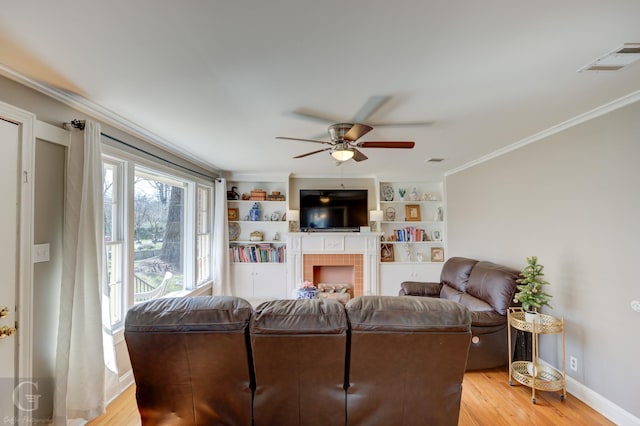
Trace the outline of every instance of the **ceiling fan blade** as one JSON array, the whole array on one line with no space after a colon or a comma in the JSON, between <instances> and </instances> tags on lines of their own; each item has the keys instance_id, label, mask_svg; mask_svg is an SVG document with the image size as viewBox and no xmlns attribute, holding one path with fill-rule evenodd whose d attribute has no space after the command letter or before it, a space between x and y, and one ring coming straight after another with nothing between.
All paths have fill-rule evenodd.
<instances>
[{"instance_id":1,"label":"ceiling fan blade","mask_svg":"<svg viewBox=\"0 0 640 426\"><path fill-rule=\"evenodd\" d=\"M415 146L415 142L411 141L368 141L366 142L359 142L356 146L360 148L397 148L410 149Z\"/></svg>"},{"instance_id":2,"label":"ceiling fan blade","mask_svg":"<svg viewBox=\"0 0 640 426\"><path fill-rule=\"evenodd\" d=\"M435 124L435 121L417 121L413 122L378 122L370 123L371 126L376 127L400 127L407 126L405 127L414 126L431 126Z\"/></svg>"},{"instance_id":3,"label":"ceiling fan blade","mask_svg":"<svg viewBox=\"0 0 640 426\"><path fill-rule=\"evenodd\" d=\"M355 123L347 133L343 137L343 139L351 142L355 141L369 132L374 128L363 124Z\"/></svg>"},{"instance_id":4,"label":"ceiling fan blade","mask_svg":"<svg viewBox=\"0 0 640 426\"><path fill-rule=\"evenodd\" d=\"M276 137L276 139L286 140L301 141L317 143L332 145L333 145L333 143L325 141L316 140L312 139L306 139L287 137Z\"/></svg>"},{"instance_id":5,"label":"ceiling fan blade","mask_svg":"<svg viewBox=\"0 0 640 426\"><path fill-rule=\"evenodd\" d=\"M357 162L367 160L368 158L367 156L357 149L356 148L352 148L354 153L353 159Z\"/></svg>"},{"instance_id":6,"label":"ceiling fan blade","mask_svg":"<svg viewBox=\"0 0 640 426\"><path fill-rule=\"evenodd\" d=\"M295 158L301 158L315 154L332 149L333 148L330 147L326 148L314 151L299 155L292 157Z\"/></svg>"},{"instance_id":7,"label":"ceiling fan blade","mask_svg":"<svg viewBox=\"0 0 640 426\"><path fill-rule=\"evenodd\" d=\"M354 116L353 121L357 123L362 122L367 122L369 117L375 113L382 106L392 98L389 96L371 96L367 101Z\"/></svg>"},{"instance_id":8,"label":"ceiling fan blade","mask_svg":"<svg viewBox=\"0 0 640 426\"><path fill-rule=\"evenodd\" d=\"M336 117L331 117L326 115L322 113L311 109L305 108L300 108L293 110L290 114L301 118L308 119L326 124L329 124L344 121Z\"/></svg>"}]
</instances>

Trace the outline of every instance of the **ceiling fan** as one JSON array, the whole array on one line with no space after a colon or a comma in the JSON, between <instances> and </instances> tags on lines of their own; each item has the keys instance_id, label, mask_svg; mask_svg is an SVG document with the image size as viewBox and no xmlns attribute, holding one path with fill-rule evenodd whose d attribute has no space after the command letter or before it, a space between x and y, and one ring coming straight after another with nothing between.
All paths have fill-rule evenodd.
<instances>
[{"instance_id":1,"label":"ceiling fan","mask_svg":"<svg viewBox=\"0 0 640 426\"><path fill-rule=\"evenodd\" d=\"M313 151L293 157L294 158L300 158L326 151L330 151L331 156L340 163L348 160L352 158L358 162L369 158L357 148L395 148L410 149L414 147L415 142L411 141L377 141L355 142L360 138L372 130L374 128L365 124L355 123L338 123L329 126L328 131L331 142L312 139L306 139L287 137L276 137L276 139L290 140L317 143L327 145L325 148Z\"/></svg>"},{"instance_id":2,"label":"ceiling fan","mask_svg":"<svg viewBox=\"0 0 640 426\"><path fill-rule=\"evenodd\" d=\"M352 118L346 120L347 122L356 123L366 123L374 127L393 126L428 126L433 124L433 121L417 121L395 122L381 122L369 120L384 104L391 100L392 96L371 96ZM332 117L318 111L307 108L299 108L289 113L295 116L321 122L328 124L345 121L345 117Z\"/></svg>"}]
</instances>

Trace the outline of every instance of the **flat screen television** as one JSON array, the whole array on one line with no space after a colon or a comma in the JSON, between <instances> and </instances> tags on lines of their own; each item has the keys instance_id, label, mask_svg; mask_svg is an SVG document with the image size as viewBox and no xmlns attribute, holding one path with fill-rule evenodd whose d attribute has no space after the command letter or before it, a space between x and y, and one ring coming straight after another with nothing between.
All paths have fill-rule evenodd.
<instances>
[{"instance_id":1,"label":"flat screen television","mask_svg":"<svg viewBox=\"0 0 640 426\"><path fill-rule=\"evenodd\" d=\"M361 226L368 226L368 191L364 189L329 189L325 190L313 189L300 189L300 228L302 232L315 231L359 231Z\"/></svg>"}]
</instances>

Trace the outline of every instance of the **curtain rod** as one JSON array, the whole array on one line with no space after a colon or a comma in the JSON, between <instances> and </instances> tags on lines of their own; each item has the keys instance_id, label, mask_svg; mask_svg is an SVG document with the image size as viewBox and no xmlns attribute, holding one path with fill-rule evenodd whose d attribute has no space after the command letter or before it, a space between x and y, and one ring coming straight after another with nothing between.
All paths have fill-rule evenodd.
<instances>
[{"instance_id":1,"label":"curtain rod","mask_svg":"<svg viewBox=\"0 0 640 426\"><path fill-rule=\"evenodd\" d=\"M101 136L105 137L111 140L143 153L159 160L195 174L213 181L215 177L200 172L166 159L126 142L105 133L101 132ZM63 128L68 129L68 127L84 130L85 126L85 120L74 119L69 122L63 123Z\"/></svg>"}]
</instances>

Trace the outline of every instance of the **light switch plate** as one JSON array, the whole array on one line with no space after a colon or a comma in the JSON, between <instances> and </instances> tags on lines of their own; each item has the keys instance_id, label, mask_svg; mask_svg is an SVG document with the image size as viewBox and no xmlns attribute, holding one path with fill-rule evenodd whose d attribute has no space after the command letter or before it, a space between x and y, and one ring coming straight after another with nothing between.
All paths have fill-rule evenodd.
<instances>
[{"instance_id":1,"label":"light switch plate","mask_svg":"<svg viewBox=\"0 0 640 426\"><path fill-rule=\"evenodd\" d=\"M50 260L50 246L49 242L44 244L38 244L34 245L33 256L33 263L46 262Z\"/></svg>"}]
</instances>

